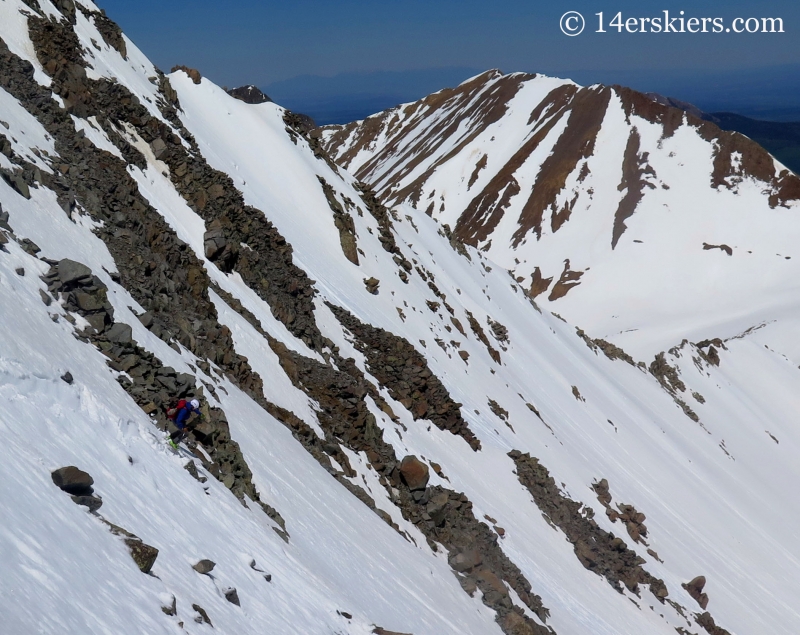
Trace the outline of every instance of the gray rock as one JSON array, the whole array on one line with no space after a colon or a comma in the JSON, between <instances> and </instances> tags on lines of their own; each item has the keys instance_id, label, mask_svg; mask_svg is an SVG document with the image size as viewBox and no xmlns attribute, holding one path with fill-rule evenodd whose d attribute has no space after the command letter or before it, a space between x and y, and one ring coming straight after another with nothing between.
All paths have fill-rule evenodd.
<instances>
[{"instance_id":1,"label":"gray rock","mask_svg":"<svg viewBox=\"0 0 800 635\"><path fill-rule=\"evenodd\" d=\"M2 175L5 181L18 193L26 199L31 199L29 187L20 174L10 174L4 171Z\"/></svg>"},{"instance_id":2,"label":"gray rock","mask_svg":"<svg viewBox=\"0 0 800 635\"><path fill-rule=\"evenodd\" d=\"M66 466L53 471L51 475L54 484L63 491L78 496L90 496L94 493L92 486L94 482L92 477L87 473L74 466Z\"/></svg>"},{"instance_id":3,"label":"gray rock","mask_svg":"<svg viewBox=\"0 0 800 635\"><path fill-rule=\"evenodd\" d=\"M456 572L463 572L468 571L481 564L482 562L482 557L480 553L477 549L467 549L449 558L449 564Z\"/></svg>"},{"instance_id":4,"label":"gray rock","mask_svg":"<svg viewBox=\"0 0 800 635\"><path fill-rule=\"evenodd\" d=\"M177 613L177 603L176 598L173 594L171 603L167 605L162 605L161 609L163 613L169 616L175 616Z\"/></svg>"},{"instance_id":5,"label":"gray rock","mask_svg":"<svg viewBox=\"0 0 800 635\"><path fill-rule=\"evenodd\" d=\"M97 496L78 496L74 495L70 498L72 498L73 502L79 505L83 506L88 507L90 512L95 512L102 506L103 502L101 498Z\"/></svg>"},{"instance_id":6,"label":"gray rock","mask_svg":"<svg viewBox=\"0 0 800 635\"><path fill-rule=\"evenodd\" d=\"M50 306L52 302L52 299L50 295L42 289L39 290L39 291L41 299L46 306Z\"/></svg>"},{"instance_id":7,"label":"gray rock","mask_svg":"<svg viewBox=\"0 0 800 635\"><path fill-rule=\"evenodd\" d=\"M119 344L130 344L132 341L132 329L129 324L119 323L115 323L107 332L106 337L112 342Z\"/></svg>"},{"instance_id":8,"label":"gray rock","mask_svg":"<svg viewBox=\"0 0 800 635\"><path fill-rule=\"evenodd\" d=\"M61 379L68 384L72 384L74 380L74 379L72 375L68 370L64 375L61 376Z\"/></svg>"},{"instance_id":9,"label":"gray rock","mask_svg":"<svg viewBox=\"0 0 800 635\"><path fill-rule=\"evenodd\" d=\"M157 138L150 144L153 152L156 158L159 159L167 149L165 142L161 138Z\"/></svg>"},{"instance_id":10,"label":"gray rock","mask_svg":"<svg viewBox=\"0 0 800 635\"><path fill-rule=\"evenodd\" d=\"M192 608L199 614L195 619L196 623L206 623L214 627L206 611L200 606L196 604L192 604Z\"/></svg>"},{"instance_id":11,"label":"gray rock","mask_svg":"<svg viewBox=\"0 0 800 635\"><path fill-rule=\"evenodd\" d=\"M107 315L104 313L97 313L84 316L89 323L90 327L94 329L98 333L102 332L105 328L107 320Z\"/></svg>"},{"instance_id":12,"label":"gray rock","mask_svg":"<svg viewBox=\"0 0 800 635\"><path fill-rule=\"evenodd\" d=\"M62 259L58 264L58 276L60 281L64 284L71 284L84 279L91 279L92 274L90 268L82 264L69 259Z\"/></svg>"},{"instance_id":13,"label":"gray rock","mask_svg":"<svg viewBox=\"0 0 800 635\"><path fill-rule=\"evenodd\" d=\"M19 276L24 277L25 273L25 269L21 267L15 269L15 273Z\"/></svg>"},{"instance_id":14,"label":"gray rock","mask_svg":"<svg viewBox=\"0 0 800 635\"><path fill-rule=\"evenodd\" d=\"M74 293L76 303L82 311L91 312L103 309L104 301L103 299L82 291L79 291Z\"/></svg>"},{"instance_id":15,"label":"gray rock","mask_svg":"<svg viewBox=\"0 0 800 635\"><path fill-rule=\"evenodd\" d=\"M208 559L202 559L192 566L193 569L199 573L204 574L209 574L217 564Z\"/></svg>"},{"instance_id":16,"label":"gray rock","mask_svg":"<svg viewBox=\"0 0 800 635\"><path fill-rule=\"evenodd\" d=\"M223 593L227 601L237 606L241 606L237 591L235 588L230 588Z\"/></svg>"}]
</instances>

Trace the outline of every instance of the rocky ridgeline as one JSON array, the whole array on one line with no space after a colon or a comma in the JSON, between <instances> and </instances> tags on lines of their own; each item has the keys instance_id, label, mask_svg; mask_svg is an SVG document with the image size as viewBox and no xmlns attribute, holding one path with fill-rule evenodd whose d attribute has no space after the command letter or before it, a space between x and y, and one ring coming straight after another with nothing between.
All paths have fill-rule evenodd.
<instances>
[{"instance_id":1,"label":"rocky ridgeline","mask_svg":"<svg viewBox=\"0 0 800 635\"><path fill-rule=\"evenodd\" d=\"M480 442L474 435L461 415L460 404L453 401L446 388L428 367L426 359L404 338L395 335L383 329L362 323L346 310L329 304L330 308L344 327L353 335L356 348L364 354L369 371L378 381L380 385L386 387L392 398L399 402L411 413L415 420L428 419L441 429L462 437L476 451L480 449Z\"/></svg>"},{"instance_id":2,"label":"rocky ridgeline","mask_svg":"<svg viewBox=\"0 0 800 635\"><path fill-rule=\"evenodd\" d=\"M333 213L335 226L339 232L341 248L346 258L355 265L359 265L357 239L354 221L352 217L343 207L336 197L333 189L324 178L317 176L321 185L329 206ZM353 203L349 199L345 201L350 209L355 207Z\"/></svg>"},{"instance_id":3,"label":"rocky ridgeline","mask_svg":"<svg viewBox=\"0 0 800 635\"><path fill-rule=\"evenodd\" d=\"M60 109L48 91L33 80L33 66L12 54L0 40L0 85L20 101L53 138L59 157L54 175L44 174L22 161L17 174L32 188L41 183L56 193L67 215L84 209L100 225L95 233L105 242L119 270L115 277L147 311L141 318L147 328L178 351L180 343L202 360L198 364L208 373L214 363L247 393L263 394L261 380L250 368L246 359L235 353L229 330L218 323L216 311L208 296L209 279L202 264L147 202L127 172L125 162L97 148L76 130L68 112L89 116L93 114L132 162L144 165L144 158L118 135L111 124L120 110L142 114L137 100L113 81L87 79L78 41L68 21L55 22L32 14L29 18L30 33L40 60L53 79L53 90L63 98L67 111ZM134 380L122 385L150 415L175 395L177 372L163 368L159 360L130 339L130 327L113 326L87 336L121 369L125 369ZM244 492L257 500L251 477L237 444L231 440L223 413L212 408L203 440L219 455L209 467L220 479L234 480L231 489L240 496ZM113 322L103 289L90 277L71 281L81 288L63 288L69 307L85 317L94 328ZM56 271L48 282L56 293L63 291Z\"/></svg>"},{"instance_id":4,"label":"rocky ridgeline","mask_svg":"<svg viewBox=\"0 0 800 635\"><path fill-rule=\"evenodd\" d=\"M278 513L260 500L259 494L252 482L252 473L243 456L237 442L232 439L225 414L220 408L208 407L202 387L196 387L197 381L194 376L163 365L156 356L142 348L132 337L132 327L114 320L114 310L107 298L107 287L83 264L66 259L52 264L50 271L42 277L50 294L59 301L63 308L84 318L88 324L77 336L95 346L108 358L108 367L120 373L118 380L121 385L159 428L166 431L171 426L166 417L166 409L179 398L198 398L202 403L203 419L192 427L191 438L205 449L212 461L207 460L201 451L195 454L206 470L225 485L242 502L248 497L259 504L285 530L285 524ZM52 302L47 294L42 295L46 304ZM208 390L215 391L212 385L208 384ZM194 467L195 478L200 479Z\"/></svg>"},{"instance_id":5,"label":"rocky ridgeline","mask_svg":"<svg viewBox=\"0 0 800 635\"><path fill-rule=\"evenodd\" d=\"M516 464L518 477L521 483L530 491L535 503L552 524L562 530L573 547L576 556L583 566L603 577L621 593L623 584L629 591L639 594L639 584L647 584L658 601L663 603L669 593L663 581L654 577L642 568L645 561L626 545L624 540L600 528L593 518L592 510L564 496L547 470L535 457L513 450L509 454Z\"/></svg>"},{"instance_id":6,"label":"rocky ridgeline","mask_svg":"<svg viewBox=\"0 0 800 635\"><path fill-rule=\"evenodd\" d=\"M318 351L326 345L313 318L313 286L306 274L292 263L292 248L259 210L245 205L241 194L227 175L213 169L205 162L192 136L182 125L176 111L177 96L163 75L158 80L165 98L158 104L166 119L179 131L192 150L188 151L170 127L151 115L135 96L118 83L87 79L78 41L69 23L30 16L29 27L38 57L53 78L55 91L64 99L68 111L83 118L94 115L123 154L126 161L145 169L144 157L121 137L116 127L126 122L150 145L156 157L168 165L173 183L192 209L210 225L206 239L207 256L225 271L238 271L246 282L269 304L276 318L282 321L292 333ZM118 205L93 205L113 210L136 203L125 198L140 198L131 178L126 173L121 180ZM186 272L201 293L207 288L207 277L198 260L197 267ZM159 230L175 235L154 210L148 216L152 223L164 225ZM52 100L49 109L61 112ZM145 200L141 200L145 210L151 211ZM138 264L140 269L148 263L143 259ZM91 199L90 203L107 203ZM86 151L91 142L85 140Z\"/></svg>"},{"instance_id":7,"label":"rocky ridgeline","mask_svg":"<svg viewBox=\"0 0 800 635\"><path fill-rule=\"evenodd\" d=\"M292 414L269 404L268 410L287 426L296 438L322 466L393 528L409 539L385 512L378 509L366 492L349 480L356 475L341 447L364 454L393 502L398 506L404 518L415 525L426 537L431 548L438 551L440 544L449 552L449 561L462 586L471 595L480 588L483 602L497 612L497 622L508 635L542 635L553 632L525 617L520 608L513 606L506 584L513 588L525 604L544 621L549 613L519 569L504 553L498 543L498 533L474 517L471 503L465 494L429 485L429 466L415 457L398 458L391 445L383 441L383 431L364 401L368 395L393 421L396 417L377 389L363 375L352 360L342 358L334 346L331 352L335 367L301 355L289 349L264 332L257 319L234 298L219 289L221 297L268 340L284 371L295 386L307 394L318 406L317 418L326 438L321 440L309 426ZM333 469L329 456L342 466L343 472ZM432 466L441 476L441 467Z\"/></svg>"},{"instance_id":8,"label":"rocky ridgeline","mask_svg":"<svg viewBox=\"0 0 800 635\"><path fill-rule=\"evenodd\" d=\"M218 362L240 384L249 389L260 387L260 380L250 371L245 359L235 355L231 358L232 340L217 324L216 313L207 293L208 278L201 263L141 195L126 169L126 163L98 149L76 129L68 114L53 101L48 90L39 86L33 79L31 66L10 53L3 42L0 46L0 84L13 95L38 119L53 138L61 161L56 160L55 175L40 174L38 181L55 192L67 215L86 211L101 225L95 232L106 244L118 267L119 282L146 308L153 321L151 330L169 344L181 344L201 358ZM31 33L42 64L53 72L53 88L65 101L87 116L93 114L108 126L107 107L124 108L127 100L114 82L88 80L78 52L72 50L79 45L69 25L30 16ZM143 158L118 136L117 143L143 166ZM34 170L23 164L21 173L24 178ZM227 353L229 363L222 363Z\"/></svg>"},{"instance_id":9,"label":"rocky ridgeline","mask_svg":"<svg viewBox=\"0 0 800 635\"><path fill-rule=\"evenodd\" d=\"M689 418L699 424L699 417L684 400L677 393L686 391L686 387L684 383L680 378L678 369L672 366L667 362L665 353L662 352L655 356L654 361L650 364L649 369L650 373L655 377L663 388L672 396L674 401ZM677 347L669 350L672 355L677 354ZM688 342L685 339L681 347Z\"/></svg>"}]
</instances>

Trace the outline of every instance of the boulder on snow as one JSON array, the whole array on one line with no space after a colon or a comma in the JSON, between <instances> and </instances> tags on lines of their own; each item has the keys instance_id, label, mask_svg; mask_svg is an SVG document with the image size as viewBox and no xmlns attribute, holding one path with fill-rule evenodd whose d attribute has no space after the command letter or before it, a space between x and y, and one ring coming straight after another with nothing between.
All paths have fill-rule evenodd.
<instances>
[{"instance_id":1,"label":"boulder on snow","mask_svg":"<svg viewBox=\"0 0 800 635\"><path fill-rule=\"evenodd\" d=\"M378 295L379 289L380 281L373 277L365 278L363 281L368 292L374 295Z\"/></svg>"},{"instance_id":2,"label":"boulder on snow","mask_svg":"<svg viewBox=\"0 0 800 635\"><path fill-rule=\"evenodd\" d=\"M429 470L428 466L413 455L408 455L402 459L399 467L401 478L411 490L422 490L426 488L429 480Z\"/></svg>"},{"instance_id":3,"label":"boulder on snow","mask_svg":"<svg viewBox=\"0 0 800 635\"><path fill-rule=\"evenodd\" d=\"M204 574L209 574L213 570L216 565L216 563L208 559L203 559L192 565L192 568L199 573Z\"/></svg>"},{"instance_id":4,"label":"boulder on snow","mask_svg":"<svg viewBox=\"0 0 800 635\"><path fill-rule=\"evenodd\" d=\"M161 609L163 613L169 616L175 616L177 613L177 601L175 595L170 595L168 599L162 599L162 604Z\"/></svg>"},{"instance_id":5,"label":"boulder on snow","mask_svg":"<svg viewBox=\"0 0 800 635\"><path fill-rule=\"evenodd\" d=\"M146 574L150 572L155 562L159 552L158 549L145 543L138 539L132 538L126 538L124 541L128 548L132 558L141 571Z\"/></svg>"},{"instance_id":6,"label":"boulder on snow","mask_svg":"<svg viewBox=\"0 0 800 635\"><path fill-rule=\"evenodd\" d=\"M206 258L213 260L222 253L227 244L223 229L219 226L215 227L212 227L204 233L204 250Z\"/></svg>"},{"instance_id":7,"label":"boulder on snow","mask_svg":"<svg viewBox=\"0 0 800 635\"><path fill-rule=\"evenodd\" d=\"M68 370L64 375L61 376L61 379L66 383L70 385L73 383L74 379L72 375Z\"/></svg>"},{"instance_id":8,"label":"boulder on snow","mask_svg":"<svg viewBox=\"0 0 800 635\"><path fill-rule=\"evenodd\" d=\"M225 599L229 602L236 605L236 606L240 606L240 602L236 588L228 588L224 593Z\"/></svg>"},{"instance_id":9,"label":"boulder on snow","mask_svg":"<svg viewBox=\"0 0 800 635\"><path fill-rule=\"evenodd\" d=\"M206 611L200 606L196 604L192 604L192 608L199 614L194 620L198 623L206 623L214 627Z\"/></svg>"},{"instance_id":10,"label":"boulder on snow","mask_svg":"<svg viewBox=\"0 0 800 635\"><path fill-rule=\"evenodd\" d=\"M87 280L91 279L92 273L90 268L83 264L69 259L62 259L58 264L58 277L62 284L67 285L86 279Z\"/></svg>"},{"instance_id":11,"label":"boulder on snow","mask_svg":"<svg viewBox=\"0 0 800 635\"><path fill-rule=\"evenodd\" d=\"M682 584L682 586L695 601L697 601L699 606L704 610L707 606L709 601L708 595L702 591L706 583L706 577L702 576L697 576L687 583Z\"/></svg>"},{"instance_id":12,"label":"boulder on snow","mask_svg":"<svg viewBox=\"0 0 800 635\"><path fill-rule=\"evenodd\" d=\"M74 466L67 466L57 469L51 473L51 477L55 485L63 491L76 496L90 496L94 493L92 486L94 482L92 477L87 473Z\"/></svg>"}]
</instances>

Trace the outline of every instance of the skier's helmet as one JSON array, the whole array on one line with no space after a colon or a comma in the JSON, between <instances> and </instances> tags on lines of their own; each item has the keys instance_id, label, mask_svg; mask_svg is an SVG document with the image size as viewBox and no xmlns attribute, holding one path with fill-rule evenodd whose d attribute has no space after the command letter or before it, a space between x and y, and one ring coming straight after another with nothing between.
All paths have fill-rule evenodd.
<instances>
[{"instance_id":1,"label":"skier's helmet","mask_svg":"<svg viewBox=\"0 0 800 635\"><path fill-rule=\"evenodd\" d=\"M199 401L196 399L192 399L190 403L190 404L193 408L198 409L200 405Z\"/></svg>"}]
</instances>

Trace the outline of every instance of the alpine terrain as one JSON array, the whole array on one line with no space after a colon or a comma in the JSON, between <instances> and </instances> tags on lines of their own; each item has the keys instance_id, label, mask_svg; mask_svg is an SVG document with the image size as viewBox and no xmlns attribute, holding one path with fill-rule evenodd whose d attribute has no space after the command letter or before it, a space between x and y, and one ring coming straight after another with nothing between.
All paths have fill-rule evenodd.
<instances>
[{"instance_id":1,"label":"alpine terrain","mask_svg":"<svg viewBox=\"0 0 800 635\"><path fill-rule=\"evenodd\" d=\"M0 0L0 563L0 632L6 634L246 634L793 635L800 631L800 511L795 500L800 483L799 180L755 143L632 91L519 74L484 73L459 86L349 125L319 129L250 86L227 92L188 66L163 74L91 0ZM174 408L197 401L186 428Z\"/></svg>"}]
</instances>

